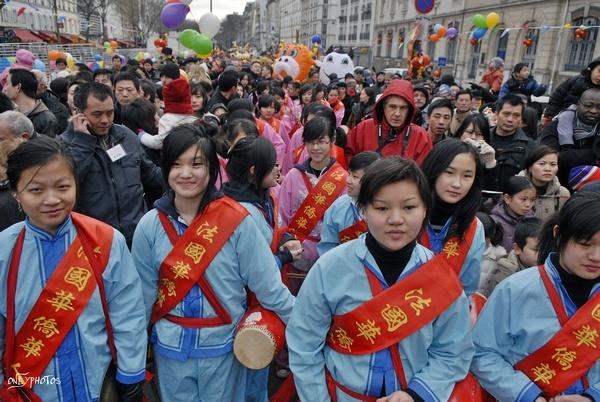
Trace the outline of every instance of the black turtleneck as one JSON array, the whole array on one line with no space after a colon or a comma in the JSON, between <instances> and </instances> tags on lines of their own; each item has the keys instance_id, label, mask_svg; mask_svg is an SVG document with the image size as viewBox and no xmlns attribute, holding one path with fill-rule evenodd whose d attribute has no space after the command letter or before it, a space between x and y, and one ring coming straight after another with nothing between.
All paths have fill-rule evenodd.
<instances>
[{"instance_id":1,"label":"black turtleneck","mask_svg":"<svg viewBox=\"0 0 600 402\"><path fill-rule=\"evenodd\" d=\"M435 197L434 204L429 221L430 225L434 230L438 231L442 229L454 212L457 204L452 204L444 202L436 195Z\"/></svg>"},{"instance_id":2,"label":"black turtleneck","mask_svg":"<svg viewBox=\"0 0 600 402\"><path fill-rule=\"evenodd\" d=\"M593 287L600 282L600 277L594 280L584 279L578 276L568 273L559 263L559 256L556 254L551 257L552 262L557 268L557 270L563 285L574 304L579 308L587 302Z\"/></svg>"},{"instance_id":3,"label":"black turtleneck","mask_svg":"<svg viewBox=\"0 0 600 402\"><path fill-rule=\"evenodd\" d=\"M366 244L369 251L372 254L386 281L389 286L395 284L398 278L405 268L411 256L416 244L416 240L413 241L400 250L392 252L384 249L379 244L371 234L372 233L367 233L366 240Z\"/></svg>"}]
</instances>

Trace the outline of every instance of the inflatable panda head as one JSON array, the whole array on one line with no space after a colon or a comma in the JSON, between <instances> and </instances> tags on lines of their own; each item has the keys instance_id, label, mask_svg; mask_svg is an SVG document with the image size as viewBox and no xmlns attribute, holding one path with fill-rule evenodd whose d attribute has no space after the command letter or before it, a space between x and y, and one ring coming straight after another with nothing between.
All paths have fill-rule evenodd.
<instances>
[{"instance_id":1,"label":"inflatable panda head","mask_svg":"<svg viewBox=\"0 0 600 402\"><path fill-rule=\"evenodd\" d=\"M344 76L348 73L353 73L354 68L353 57L353 52L346 53L341 49L333 50L331 47L320 63L320 80L323 84L328 85L333 82L344 80Z\"/></svg>"}]
</instances>

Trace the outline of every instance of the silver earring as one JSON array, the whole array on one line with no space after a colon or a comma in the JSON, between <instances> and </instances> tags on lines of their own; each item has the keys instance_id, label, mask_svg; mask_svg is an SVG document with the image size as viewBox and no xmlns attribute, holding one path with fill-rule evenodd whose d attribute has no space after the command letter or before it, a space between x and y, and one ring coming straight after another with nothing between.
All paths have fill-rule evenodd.
<instances>
[{"instance_id":1,"label":"silver earring","mask_svg":"<svg viewBox=\"0 0 600 402\"><path fill-rule=\"evenodd\" d=\"M23 211L22 207L20 203L17 203L18 210L21 214Z\"/></svg>"}]
</instances>

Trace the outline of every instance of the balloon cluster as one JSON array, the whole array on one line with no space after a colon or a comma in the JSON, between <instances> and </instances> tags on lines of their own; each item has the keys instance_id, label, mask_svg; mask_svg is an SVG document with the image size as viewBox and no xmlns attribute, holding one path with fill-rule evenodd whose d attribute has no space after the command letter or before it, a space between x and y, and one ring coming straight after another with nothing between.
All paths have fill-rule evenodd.
<instances>
[{"instance_id":1,"label":"balloon cluster","mask_svg":"<svg viewBox=\"0 0 600 402\"><path fill-rule=\"evenodd\" d=\"M587 33L585 29L585 27L580 27L575 30L575 39L578 43L579 42L583 40L587 37Z\"/></svg>"},{"instance_id":2,"label":"balloon cluster","mask_svg":"<svg viewBox=\"0 0 600 402\"><path fill-rule=\"evenodd\" d=\"M90 68L90 70L95 71L101 68L105 68L105 64L103 60L103 58L101 54L96 54L94 57L95 61L87 63L88 68Z\"/></svg>"},{"instance_id":3,"label":"balloon cluster","mask_svg":"<svg viewBox=\"0 0 600 402\"><path fill-rule=\"evenodd\" d=\"M164 26L170 29L175 29L181 25L185 21L186 17L190 10L189 5L193 0L167 0L161 12L160 19Z\"/></svg>"},{"instance_id":4,"label":"balloon cluster","mask_svg":"<svg viewBox=\"0 0 600 402\"><path fill-rule=\"evenodd\" d=\"M52 62L57 62L55 61L59 58L66 60L67 66L70 69L74 69L76 61L73 56L69 53L56 50L50 50L48 53L48 60Z\"/></svg>"},{"instance_id":5,"label":"balloon cluster","mask_svg":"<svg viewBox=\"0 0 600 402\"><path fill-rule=\"evenodd\" d=\"M179 42L185 47L195 52L200 57L207 57L213 52L213 45L212 38L219 32L221 23L218 17L214 14L209 12L203 15L198 22L200 32L192 29L186 29L179 34Z\"/></svg>"},{"instance_id":6,"label":"balloon cluster","mask_svg":"<svg viewBox=\"0 0 600 402\"><path fill-rule=\"evenodd\" d=\"M497 26L500 22L500 17L496 12L491 12L485 16L478 14L474 15L472 19L473 24L476 28L471 34L469 41L472 45L476 45L485 35L487 33L488 29L492 29Z\"/></svg>"},{"instance_id":7,"label":"balloon cluster","mask_svg":"<svg viewBox=\"0 0 600 402\"><path fill-rule=\"evenodd\" d=\"M103 46L105 53L113 53L119 46L117 41L113 40L109 41L105 41L103 44Z\"/></svg>"},{"instance_id":8,"label":"balloon cluster","mask_svg":"<svg viewBox=\"0 0 600 402\"><path fill-rule=\"evenodd\" d=\"M139 51L135 56L135 60L139 63L146 59L151 59L152 57L150 53L149 52L145 52Z\"/></svg>"},{"instance_id":9,"label":"balloon cluster","mask_svg":"<svg viewBox=\"0 0 600 402\"><path fill-rule=\"evenodd\" d=\"M210 38L206 36L201 34L195 30L191 29L186 29L179 34L179 42L185 47L192 50L200 57L205 57L209 56L213 49L213 44Z\"/></svg>"},{"instance_id":10,"label":"balloon cluster","mask_svg":"<svg viewBox=\"0 0 600 402\"><path fill-rule=\"evenodd\" d=\"M155 39L153 43L154 43L156 49L159 53L163 48L167 47L168 43L166 39L164 38L158 37L160 38Z\"/></svg>"},{"instance_id":11,"label":"balloon cluster","mask_svg":"<svg viewBox=\"0 0 600 402\"><path fill-rule=\"evenodd\" d=\"M445 37L445 38L449 40L455 40L458 36L458 30L453 27L447 28L440 24L436 23L432 29L433 33L429 35L429 40L434 43Z\"/></svg>"}]
</instances>

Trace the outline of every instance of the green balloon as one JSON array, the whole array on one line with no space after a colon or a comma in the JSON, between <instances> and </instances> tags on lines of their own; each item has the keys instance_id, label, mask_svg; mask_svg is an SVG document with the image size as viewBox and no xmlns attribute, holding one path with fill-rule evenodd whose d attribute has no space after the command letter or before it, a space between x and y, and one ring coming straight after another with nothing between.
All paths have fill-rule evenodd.
<instances>
[{"instance_id":1,"label":"green balloon","mask_svg":"<svg viewBox=\"0 0 600 402\"><path fill-rule=\"evenodd\" d=\"M213 44L211 39L204 35L199 34L198 36L194 38L194 42L191 48L194 51L199 54L206 55L211 53L213 49Z\"/></svg>"},{"instance_id":2,"label":"green balloon","mask_svg":"<svg viewBox=\"0 0 600 402\"><path fill-rule=\"evenodd\" d=\"M474 26L478 28L487 28L487 24L486 17L480 14L477 14L473 16L472 21Z\"/></svg>"},{"instance_id":3,"label":"green balloon","mask_svg":"<svg viewBox=\"0 0 600 402\"><path fill-rule=\"evenodd\" d=\"M189 49L193 49L194 42L196 37L200 35L198 32L192 29L186 29L180 33L179 36L179 41L182 45L183 46Z\"/></svg>"}]
</instances>

